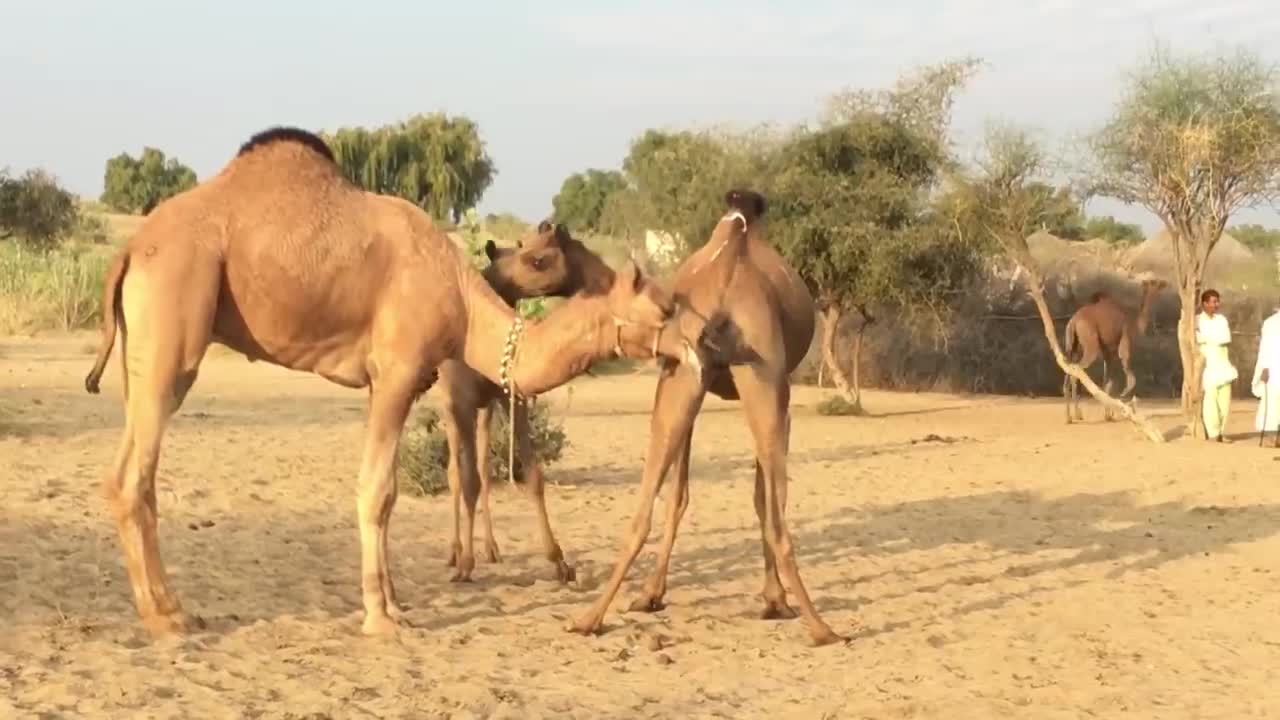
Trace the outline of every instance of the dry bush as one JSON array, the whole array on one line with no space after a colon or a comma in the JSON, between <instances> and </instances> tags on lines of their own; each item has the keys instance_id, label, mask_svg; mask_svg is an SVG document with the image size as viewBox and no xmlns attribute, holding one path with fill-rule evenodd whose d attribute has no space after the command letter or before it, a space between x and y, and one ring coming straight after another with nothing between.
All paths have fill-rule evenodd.
<instances>
[{"instance_id":1,"label":"dry bush","mask_svg":"<svg viewBox=\"0 0 1280 720\"><path fill-rule=\"evenodd\" d=\"M435 407L419 404L406 427L398 448L399 484L407 491L417 495L437 495L448 491L447 471L449 446L441 417ZM545 468L559 460L568 443L562 425L551 421L550 412L545 403L534 402L530 413L532 438L536 463ZM490 434L489 454L490 480L495 484L508 477L509 430L507 413L501 409L495 409ZM517 457L516 474L517 482L522 481L522 470Z\"/></svg>"}]
</instances>

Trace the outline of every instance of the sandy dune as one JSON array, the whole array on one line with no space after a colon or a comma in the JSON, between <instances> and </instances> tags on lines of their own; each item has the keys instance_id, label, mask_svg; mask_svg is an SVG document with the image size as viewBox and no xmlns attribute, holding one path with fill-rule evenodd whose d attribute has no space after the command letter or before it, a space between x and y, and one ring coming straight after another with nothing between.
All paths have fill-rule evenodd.
<instances>
[{"instance_id":1,"label":"sandy dune","mask_svg":"<svg viewBox=\"0 0 1280 720\"><path fill-rule=\"evenodd\" d=\"M1280 462L1253 439L1225 447L1183 440L1155 448L1122 423L1103 424L1097 405L1086 405L1089 425L1065 428L1060 402L869 393L869 419L822 418L812 411L821 393L804 387L796 391L789 513L803 576L828 622L854 642L815 650L799 622L758 621L762 563L752 503L749 437L737 407L709 399L694 438L691 504L677 546L667 610L655 615L610 613L603 636L585 639L561 630L567 616L585 609L609 570L635 503L653 375L581 379L548 397L565 414L571 449L550 475L565 486L548 490L553 523L581 582L561 588L539 555L530 504L517 492L501 490L494 500L504 564L480 564L474 585L450 585L444 562L449 516L444 498L401 497L392 525L392 568L412 625L394 642L361 637L354 494L365 395L223 353L210 357L187 405L170 427L160 468L161 547L187 609L207 619L207 632L151 643L136 620L113 528L99 494L98 479L115 449L122 423L119 372L114 361L101 397L80 390L92 336L0 341L0 400L17 410L0 448L0 717L185 718L684 717L909 718L1244 718L1280 716ZM653 562L646 552L615 607L621 611ZM1243 435L1251 426L1252 403L1237 402L1231 428ZM1168 404L1158 409L1163 427L1177 424ZM663 523L656 512L650 552Z\"/></svg>"}]
</instances>

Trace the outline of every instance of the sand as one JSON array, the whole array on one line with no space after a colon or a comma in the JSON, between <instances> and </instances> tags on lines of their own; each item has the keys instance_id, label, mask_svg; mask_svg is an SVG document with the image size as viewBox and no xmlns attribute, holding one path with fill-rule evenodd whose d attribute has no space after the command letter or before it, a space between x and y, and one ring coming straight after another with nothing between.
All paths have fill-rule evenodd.
<instances>
[{"instance_id":1,"label":"sand","mask_svg":"<svg viewBox=\"0 0 1280 720\"><path fill-rule=\"evenodd\" d=\"M813 649L799 621L759 621L762 562L752 501L750 444L738 407L709 398L694 436L691 503L677 543L666 610L657 614L622 613L650 567L663 522L660 507L650 542L597 638L564 632L566 618L587 608L610 569L635 504L654 379L652 373L581 379L547 397L564 419L571 448L549 472L551 518L580 582L562 588L539 553L531 505L519 491L500 489L493 500L503 564L479 564L473 585L451 584L444 562L449 524L448 499L401 496L391 527L393 573L411 625L395 641L361 637L354 497L365 395L314 378L215 352L165 440L159 483L161 549L185 608L207 620L207 631L153 643L139 625L98 479L115 451L122 425L118 366L113 362L100 397L82 391L93 335L0 340L0 401L12 407L0 445L0 717L185 718L674 718L1079 718L1278 717L1280 650L1280 463L1249 434L1254 403L1237 400L1229 428L1244 440L1226 447L1181 439L1157 448L1123 423L1103 424L1098 406L1086 403L1087 425L1066 427L1059 401L869 392L866 418L824 418L813 411L824 392L808 387L795 389L788 514L804 579L829 624L854 639L847 645ZM1165 429L1179 424L1172 404L1145 404Z\"/></svg>"}]
</instances>

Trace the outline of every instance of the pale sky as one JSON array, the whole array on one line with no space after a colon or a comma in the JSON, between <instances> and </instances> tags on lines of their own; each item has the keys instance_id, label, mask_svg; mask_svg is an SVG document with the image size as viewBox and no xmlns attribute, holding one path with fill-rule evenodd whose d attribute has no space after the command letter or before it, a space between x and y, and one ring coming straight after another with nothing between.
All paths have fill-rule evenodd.
<instances>
[{"instance_id":1,"label":"pale sky","mask_svg":"<svg viewBox=\"0 0 1280 720\"><path fill-rule=\"evenodd\" d=\"M721 0L501 2L232 0L202 3L153 0L0 0L0 164L15 172L42 165L76 193L97 197L106 160L122 150L136 155L149 143L189 164L201 178L215 173L251 134L274 124L292 124L315 130L348 125L378 125L436 109L476 119L499 173L480 206L482 212L508 210L533 221L546 215L564 176L587 167L618 168L632 138L649 127L680 128L711 124L791 123L816 116L826 96L847 86L885 86L909 66L973 53L990 63L956 104L955 129L959 142L973 141L986 117L996 117L1035 127L1054 145L1101 122L1114 102L1124 75L1158 39L1177 49L1206 49L1241 43L1280 63L1280 13L1264 0L997 0L896 0L892 2ZM1088 208L1152 228L1158 224L1147 212L1098 201ZM1272 208L1240 214L1234 221L1280 225L1280 216Z\"/></svg>"}]
</instances>

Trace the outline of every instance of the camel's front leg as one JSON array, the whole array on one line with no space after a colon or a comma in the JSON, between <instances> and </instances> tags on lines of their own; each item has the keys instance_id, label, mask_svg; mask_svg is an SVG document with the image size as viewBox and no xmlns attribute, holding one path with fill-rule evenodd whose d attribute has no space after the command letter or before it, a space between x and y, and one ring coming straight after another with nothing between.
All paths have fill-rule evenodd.
<instances>
[{"instance_id":1,"label":"camel's front leg","mask_svg":"<svg viewBox=\"0 0 1280 720\"><path fill-rule=\"evenodd\" d=\"M583 634L593 633L600 629L604 616L617 593L627 573L643 546L651 528L653 506L665 475L680 447L681 441L689 432L702 401L705 391L700 382L676 381L675 376L691 373L686 367L665 368L657 388L640 494L639 505L632 521L631 528L607 586L590 609L572 623L568 629Z\"/></svg>"},{"instance_id":2,"label":"camel's front leg","mask_svg":"<svg viewBox=\"0 0 1280 720\"><path fill-rule=\"evenodd\" d=\"M534 503L538 519L540 537L545 558L554 565L557 579L563 584L576 580L576 571L566 561L552 529L545 501L545 479L537 462L531 434L530 409L527 403L517 406L515 417L515 436L517 444L517 456L522 469L526 490Z\"/></svg>"},{"instance_id":3,"label":"camel's front leg","mask_svg":"<svg viewBox=\"0 0 1280 720\"><path fill-rule=\"evenodd\" d=\"M395 486L395 465L398 442L414 396L414 381L385 371L373 387L370 403L370 411L360 474L357 505L361 550L361 574L362 596L365 613L362 631L370 635L394 633L397 624L392 615L400 614L395 602L387 549L387 536L390 517L397 494Z\"/></svg>"}]
</instances>

